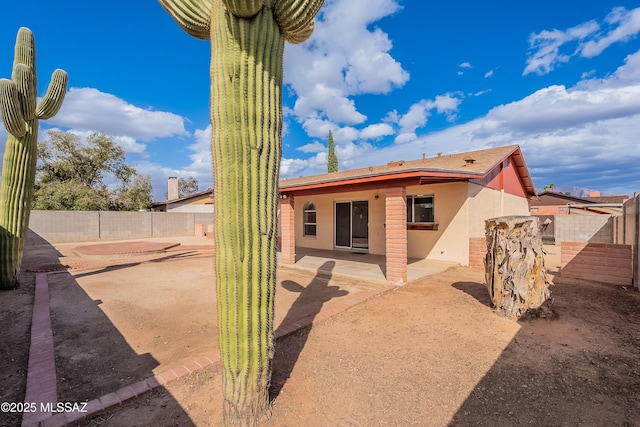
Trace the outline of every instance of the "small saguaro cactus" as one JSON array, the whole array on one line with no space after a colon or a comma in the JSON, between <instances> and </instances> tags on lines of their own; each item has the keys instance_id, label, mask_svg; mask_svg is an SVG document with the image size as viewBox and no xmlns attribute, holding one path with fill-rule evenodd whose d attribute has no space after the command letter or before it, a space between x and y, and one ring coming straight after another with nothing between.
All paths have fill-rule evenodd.
<instances>
[{"instance_id":1,"label":"small saguaro cactus","mask_svg":"<svg viewBox=\"0 0 640 427\"><path fill-rule=\"evenodd\" d=\"M0 187L0 289L14 289L19 287L19 274L27 231L35 177L37 156L37 143L39 119L47 119L53 117L61 107L66 91L68 79L67 72L55 69L47 93L37 106L37 85L36 81L34 36L29 29L24 27L19 29L15 46L15 54L11 80L0 78L0 115L8 132L3 161L2 180Z\"/></svg>"},{"instance_id":2,"label":"small saguaro cactus","mask_svg":"<svg viewBox=\"0 0 640 427\"><path fill-rule=\"evenodd\" d=\"M314 27L314 19L325 0L158 0L161 4L187 33L199 39L210 39L212 47L211 71L211 96L212 146L216 208L214 223L216 287L218 310L219 341L223 372L224 417L226 423L256 424L257 420L270 413L269 391L273 351L273 328L276 256L277 200L279 167L281 156L283 54L285 40L298 44L310 36Z\"/></svg>"}]
</instances>

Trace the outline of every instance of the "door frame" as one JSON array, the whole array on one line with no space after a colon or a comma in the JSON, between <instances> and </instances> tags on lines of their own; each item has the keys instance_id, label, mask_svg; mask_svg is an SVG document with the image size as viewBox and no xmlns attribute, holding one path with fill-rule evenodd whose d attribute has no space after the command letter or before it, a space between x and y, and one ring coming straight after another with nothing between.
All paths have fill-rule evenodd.
<instances>
[{"instance_id":1,"label":"door frame","mask_svg":"<svg viewBox=\"0 0 640 427\"><path fill-rule=\"evenodd\" d=\"M368 253L369 247L368 243L369 237L369 211L368 213L369 204L369 200L351 200L347 201L343 200L344 201L334 201L334 207L333 211L334 215L334 225L333 238L334 248L344 250L348 250L367 251ZM367 230L367 247L353 247L353 225L354 203L366 203L367 209L367 220L366 224ZM337 228L338 219L337 208L338 204L349 204L349 246L339 246L337 243L338 237L337 239L338 227Z\"/></svg>"}]
</instances>

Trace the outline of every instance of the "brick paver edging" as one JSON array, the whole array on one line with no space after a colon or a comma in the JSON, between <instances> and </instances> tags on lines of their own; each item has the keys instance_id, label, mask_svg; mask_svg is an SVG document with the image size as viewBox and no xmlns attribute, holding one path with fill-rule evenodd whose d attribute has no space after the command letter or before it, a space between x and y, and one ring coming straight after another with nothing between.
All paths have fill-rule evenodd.
<instances>
[{"instance_id":1,"label":"brick paver edging","mask_svg":"<svg viewBox=\"0 0 640 427\"><path fill-rule=\"evenodd\" d=\"M23 417L23 427L62 427L92 416L100 412L121 404L156 388L187 376L196 371L206 367L220 362L220 354L216 352L209 355L188 362L182 366L160 373L152 377L142 380L101 397L87 402L81 405L79 411L41 414L39 419L34 419L26 423ZM387 285L378 289L354 295L335 307L320 312L313 319L304 318L290 324L282 325L276 330L274 335L276 339L286 336L302 328L322 322L350 309L359 304L397 289L395 285ZM48 327L52 364L46 369L48 375L53 377L54 394L56 385L55 366L53 362L53 341L51 328L47 273L39 273L36 277L36 299L38 295L38 283L40 283L42 296L46 291L46 302L43 295L34 305L33 317L35 326L36 315L40 318L46 316L47 321L37 328L44 330ZM37 393L46 390L40 387L42 383L37 382L32 385L31 390ZM29 393L30 389L28 379L25 402L31 402ZM29 361L29 379L32 369L32 350L30 350ZM32 348L35 334L32 325ZM38 329L37 334L44 332ZM39 368L37 372L43 371Z\"/></svg>"}]
</instances>

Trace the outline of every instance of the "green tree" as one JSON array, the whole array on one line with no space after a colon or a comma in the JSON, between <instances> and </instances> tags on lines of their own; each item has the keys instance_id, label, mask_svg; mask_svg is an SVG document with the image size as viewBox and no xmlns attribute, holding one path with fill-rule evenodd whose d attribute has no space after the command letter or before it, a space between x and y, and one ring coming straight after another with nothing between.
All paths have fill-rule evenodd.
<instances>
[{"instance_id":1,"label":"green tree","mask_svg":"<svg viewBox=\"0 0 640 427\"><path fill-rule=\"evenodd\" d=\"M184 197L189 196L198 192L199 185L197 180L192 177L187 178L178 178L178 193L180 198Z\"/></svg>"},{"instance_id":2,"label":"green tree","mask_svg":"<svg viewBox=\"0 0 640 427\"><path fill-rule=\"evenodd\" d=\"M218 308L218 334L223 376L223 412L226 423L256 424L259 419L270 414L269 388L271 377L271 360L274 352L273 341L278 179L282 147L282 91L284 42L300 43L310 36L314 27L314 18L325 0L158 0L182 28L193 37L211 40L211 92L212 148L216 210L214 218L214 239L216 243L215 273Z\"/></svg>"},{"instance_id":3,"label":"green tree","mask_svg":"<svg viewBox=\"0 0 640 427\"><path fill-rule=\"evenodd\" d=\"M152 195L152 189L151 178L146 175L141 175L135 174L130 183L123 185L114 193L112 198L113 202L112 210L130 211L145 210L149 208L153 202Z\"/></svg>"},{"instance_id":4,"label":"green tree","mask_svg":"<svg viewBox=\"0 0 640 427\"><path fill-rule=\"evenodd\" d=\"M136 210L148 208L152 203L150 178L139 176L134 167L126 164L124 150L103 133L93 133L84 141L73 133L57 131L48 131L46 140L38 144L38 157L40 161L36 177L33 205L33 209L46 210Z\"/></svg>"},{"instance_id":5,"label":"green tree","mask_svg":"<svg viewBox=\"0 0 640 427\"><path fill-rule=\"evenodd\" d=\"M329 173L338 171L338 160L335 151L334 141L331 130L329 131L328 142L328 165L327 163Z\"/></svg>"}]
</instances>

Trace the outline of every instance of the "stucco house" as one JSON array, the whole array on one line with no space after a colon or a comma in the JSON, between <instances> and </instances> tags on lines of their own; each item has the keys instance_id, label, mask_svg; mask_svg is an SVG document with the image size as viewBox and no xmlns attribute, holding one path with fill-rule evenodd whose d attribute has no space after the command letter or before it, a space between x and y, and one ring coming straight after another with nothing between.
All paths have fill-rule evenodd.
<instances>
[{"instance_id":1,"label":"stucco house","mask_svg":"<svg viewBox=\"0 0 640 427\"><path fill-rule=\"evenodd\" d=\"M595 214L601 214L622 215L622 207L625 201L629 199L629 195L619 195L603 196L597 191L592 191L588 197L579 197L567 194L551 191L544 191L531 201L531 215L544 215Z\"/></svg>"},{"instance_id":2,"label":"stucco house","mask_svg":"<svg viewBox=\"0 0 640 427\"><path fill-rule=\"evenodd\" d=\"M506 215L529 215L529 201L536 193L521 151L517 145L502 147L456 154L405 161L393 161L384 165L284 180L279 182L281 263L292 264L296 262L296 247L364 252L386 256L386 279L392 282L407 282L407 258L431 259L457 262L463 265L475 265L484 252L485 219Z\"/></svg>"},{"instance_id":3,"label":"stucco house","mask_svg":"<svg viewBox=\"0 0 640 427\"><path fill-rule=\"evenodd\" d=\"M213 189L209 188L209 189L183 197L160 202L153 202L151 209L152 211L169 212L212 213L213 215L214 209L214 202Z\"/></svg>"}]
</instances>

